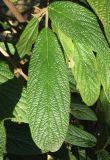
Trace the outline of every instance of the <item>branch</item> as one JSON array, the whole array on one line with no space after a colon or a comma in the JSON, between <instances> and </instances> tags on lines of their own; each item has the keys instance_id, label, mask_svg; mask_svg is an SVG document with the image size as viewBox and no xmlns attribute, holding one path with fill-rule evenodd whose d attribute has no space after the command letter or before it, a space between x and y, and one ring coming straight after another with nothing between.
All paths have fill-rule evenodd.
<instances>
[{"instance_id":1,"label":"branch","mask_svg":"<svg viewBox=\"0 0 110 160\"><path fill-rule=\"evenodd\" d=\"M2 54L2 55L6 57L13 66L14 68L14 73L17 78L21 75L26 81L28 80L28 76L23 72L22 68L18 68L13 60L10 56L5 50L0 47L0 51Z\"/></svg>"},{"instance_id":2,"label":"branch","mask_svg":"<svg viewBox=\"0 0 110 160\"><path fill-rule=\"evenodd\" d=\"M26 20L21 14L19 11L10 0L3 0L3 1L7 7L8 7L11 12L16 18L19 22L24 23L22 22L26 22Z\"/></svg>"}]
</instances>

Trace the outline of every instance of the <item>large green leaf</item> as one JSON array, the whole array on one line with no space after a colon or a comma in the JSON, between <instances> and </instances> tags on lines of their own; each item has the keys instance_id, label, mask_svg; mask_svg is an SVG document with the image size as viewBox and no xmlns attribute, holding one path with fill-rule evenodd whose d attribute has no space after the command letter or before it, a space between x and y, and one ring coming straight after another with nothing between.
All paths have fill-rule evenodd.
<instances>
[{"instance_id":1,"label":"large green leaf","mask_svg":"<svg viewBox=\"0 0 110 160\"><path fill-rule=\"evenodd\" d=\"M28 55L31 50L32 45L35 41L37 37L38 31L38 27L37 29L38 25L38 21L36 17L32 19L28 24L22 34L16 46L17 47L17 51L18 51L20 57L23 58L27 53Z\"/></svg>"},{"instance_id":2,"label":"large green leaf","mask_svg":"<svg viewBox=\"0 0 110 160\"><path fill-rule=\"evenodd\" d=\"M69 127L65 141L71 144L83 147L94 147L92 146L96 145L96 138L91 134L79 128L72 125L69 126Z\"/></svg>"},{"instance_id":3,"label":"large green leaf","mask_svg":"<svg viewBox=\"0 0 110 160\"><path fill-rule=\"evenodd\" d=\"M29 77L27 90L27 94L28 114L29 123L31 130L32 136L35 142L38 146L40 148L43 150L48 151L55 151L59 149L63 142L65 138L68 126L69 120L69 114L70 96L69 85L67 77L67 69L64 60L63 54L57 39L55 35L52 31L48 29L44 29L40 34L35 45L30 63L29 70Z\"/></svg>"},{"instance_id":4,"label":"large green leaf","mask_svg":"<svg viewBox=\"0 0 110 160\"><path fill-rule=\"evenodd\" d=\"M87 9L86 8L74 3L70 2L53 2L55 3L51 3L49 7L49 16L52 22L53 26L56 26L58 30L59 29L66 35L72 39L77 45L78 42L77 52L79 49L78 50L79 46L81 50L81 45L83 45L83 52L84 50L85 46L87 51L89 50L89 54L91 50L90 49L92 49L92 51L97 52L98 60L98 67L100 75L101 82L103 86L107 96L110 102L110 78L109 74L110 66L110 50L108 49L108 45L106 40L105 39L103 34L98 23L97 18L92 12Z\"/></svg>"},{"instance_id":5,"label":"large green leaf","mask_svg":"<svg viewBox=\"0 0 110 160\"><path fill-rule=\"evenodd\" d=\"M108 40L110 44L110 1L108 0L87 0L99 18L103 24L107 39L108 39ZM109 101L110 101L110 78L109 74L110 66L110 52L109 48L108 51L104 51L102 48L102 52L99 56L98 54L98 59L100 72L102 83L102 84L104 88L104 90Z\"/></svg>"},{"instance_id":6,"label":"large green leaf","mask_svg":"<svg viewBox=\"0 0 110 160\"><path fill-rule=\"evenodd\" d=\"M91 105L95 103L99 96L100 90L100 83L98 75L98 71L95 57L90 47L89 49L89 46L86 46L79 43L72 42L72 40L59 30L57 31L61 42L65 52L67 60L69 61L69 67L71 68L74 75L75 79L77 83L77 87L79 90L81 94L82 98L87 105Z\"/></svg>"},{"instance_id":7,"label":"large green leaf","mask_svg":"<svg viewBox=\"0 0 110 160\"><path fill-rule=\"evenodd\" d=\"M101 21L104 27L105 32L108 40L110 44L110 0L87 0L90 5L93 9Z\"/></svg>"},{"instance_id":8,"label":"large green leaf","mask_svg":"<svg viewBox=\"0 0 110 160\"><path fill-rule=\"evenodd\" d=\"M5 151L5 146L6 148L5 144L6 146L6 136L5 129L3 123L4 122L0 122L0 160L3 160L4 155Z\"/></svg>"},{"instance_id":9,"label":"large green leaf","mask_svg":"<svg viewBox=\"0 0 110 160\"><path fill-rule=\"evenodd\" d=\"M78 104L72 103L71 107L71 111L72 115L78 119L83 120L87 120L96 121L97 119L96 115L95 114L91 108L87 106L82 104Z\"/></svg>"},{"instance_id":10,"label":"large green leaf","mask_svg":"<svg viewBox=\"0 0 110 160\"><path fill-rule=\"evenodd\" d=\"M87 45L93 49L94 51L98 51L104 48L105 47L107 47L107 42L106 42L102 32L98 23L97 18L93 13L84 7L81 6L75 3L69 2L64 2L60 1L62 2L55 2L50 4L49 9L49 16L51 20L53 25L55 26L59 29L66 35L77 42L81 43L82 44Z\"/></svg>"}]
</instances>

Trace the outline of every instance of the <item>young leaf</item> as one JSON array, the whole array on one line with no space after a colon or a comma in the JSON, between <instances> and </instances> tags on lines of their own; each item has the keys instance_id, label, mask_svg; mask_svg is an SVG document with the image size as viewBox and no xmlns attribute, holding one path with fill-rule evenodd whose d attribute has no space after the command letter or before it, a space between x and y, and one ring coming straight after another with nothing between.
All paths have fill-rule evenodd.
<instances>
[{"instance_id":1,"label":"young leaf","mask_svg":"<svg viewBox=\"0 0 110 160\"><path fill-rule=\"evenodd\" d=\"M3 122L0 122L0 160L1 160L5 159L3 158L4 156L5 151L6 139L6 135L4 126Z\"/></svg>"},{"instance_id":2,"label":"young leaf","mask_svg":"<svg viewBox=\"0 0 110 160\"><path fill-rule=\"evenodd\" d=\"M32 45L35 41L37 37L38 31L38 27L37 29L38 25L38 21L36 17L32 19L28 24L22 34L16 46L17 47L17 51L18 51L20 57L23 58L27 53L28 55L31 50Z\"/></svg>"},{"instance_id":3,"label":"young leaf","mask_svg":"<svg viewBox=\"0 0 110 160\"><path fill-rule=\"evenodd\" d=\"M57 32L59 36L60 40L65 52L67 60L69 61L69 66L72 70L74 76L77 83L77 87L79 90L81 94L81 96L84 101L87 105L92 105L95 103L99 96L100 90L100 83L98 75L98 71L95 57L91 49L89 46L81 45L83 44L76 43L73 41L62 32L59 29L58 32Z\"/></svg>"},{"instance_id":4,"label":"young leaf","mask_svg":"<svg viewBox=\"0 0 110 160\"><path fill-rule=\"evenodd\" d=\"M110 1L108 0L87 0L90 5L93 9L101 21L104 27L105 32L108 40L110 44Z\"/></svg>"},{"instance_id":5,"label":"young leaf","mask_svg":"<svg viewBox=\"0 0 110 160\"><path fill-rule=\"evenodd\" d=\"M86 120L95 121L97 120L97 118L95 114L90 107L89 107L85 105L79 104L74 104L74 102L71 106L71 111L72 115L78 119L82 120Z\"/></svg>"},{"instance_id":6,"label":"young leaf","mask_svg":"<svg viewBox=\"0 0 110 160\"><path fill-rule=\"evenodd\" d=\"M69 113L70 97L69 84L67 76L67 69L64 60L63 54L57 39L55 35L52 31L48 29L44 29L40 34L35 45L30 63L29 70L29 77L27 91L28 114L29 123L31 130L32 136L35 142L38 146L40 148L45 151L55 151L59 149L63 142L65 138L68 126L69 120Z\"/></svg>"},{"instance_id":7,"label":"young leaf","mask_svg":"<svg viewBox=\"0 0 110 160\"><path fill-rule=\"evenodd\" d=\"M82 147L92 147L96 145L96 138L91 134L79 128L72 125L69 126L69 127L65 141L71 144Z\"/></svg>"}]
</instances>

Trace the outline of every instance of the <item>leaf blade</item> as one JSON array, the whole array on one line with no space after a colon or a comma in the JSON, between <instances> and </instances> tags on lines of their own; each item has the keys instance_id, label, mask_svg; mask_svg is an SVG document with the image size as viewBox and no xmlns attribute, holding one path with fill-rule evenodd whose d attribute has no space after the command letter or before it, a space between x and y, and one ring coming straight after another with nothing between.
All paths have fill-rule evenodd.
<instances>
[{"instance_id":1,"label":"leaf blade","mask_svg":"<svg viewBox=\"0 0 110 160\"><path fill-rule=\"evenodd\" d=\"M71 111L72 115L78 119L82 120L86 120L97 121L97 118L95 114L90 107L86 106L87 105L77 104L73 103L71 107Z\"/></svg>"},{"instance_id":2,"label":"leaf blade","mask_svg":"<svg viewBox=\"0 0 110 160\"><path fill-rule=\"evenodd\" d=\"M99 96L100 92L100 82L98 73L98 69L95 56L94 55L90 47L82 44L76 43L78 42L73 41L62 32L59 29L57 32L61 43L63 47L65 54L66 60L67 58L67 63L69 63L69 67L71 68L72 72L77 83L77 87L79 90L82 98L84 102L88 105L92 105L95 103Z\"/></svg>"},{"instance_id":3,"label":"leaf blade","mask_svg":"<svg viewBox=\"0 0 110 160\"><path fill-rule=\"evenodd\" d=\"M91 134L79 128L72 125L69 125L69 128L67 133L66 140L65 141L71 144L76 145L82 147L94 147L92 146L96 145L96 138Z\"/></svg>"},{"instance_id":4,"label":"leaf blade","mask_svg":"<svg viewBox=\"0 0 110 160\"><path fill-rule=\"evenodd\" d=\"M31 60L30 65L29 73L29 77L27 93L28 107L28 117L31 130L32 136L35 142L42 150L51 151L55 151L59 149L65 138L68 126L69 120L69 106L70 100L69 85L67 77L67 73L65 64L64 60L60 46L56 37L52 31L44 29L40 34L36 43ZM42 98L42 103L41 101ZM48 107L50 106L51 108ZM36 128L35 126L36 123Z\"/></svg>"}]
</instances>

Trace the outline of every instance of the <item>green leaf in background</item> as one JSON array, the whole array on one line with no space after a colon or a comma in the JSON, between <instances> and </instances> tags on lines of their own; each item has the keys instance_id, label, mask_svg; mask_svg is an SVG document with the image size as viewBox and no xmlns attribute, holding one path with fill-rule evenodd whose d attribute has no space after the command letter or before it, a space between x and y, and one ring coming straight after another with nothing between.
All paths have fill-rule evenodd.
<instances>
[{"instance_id":1,"label":"green leaf in background","mask_svg":"<svg viewBox=\"0 0 110 160\"><path fill-rule=\"evenodd\" d=\"M29 77L27 90L27 94L28 114L29 123L31 130L32 136L35 142L38 146L40 148L45 151L54 151L58 150L61 146L65 138L69 123L69 117L70 97L69 84L67 76L67 69L64 60L63 53L61 49L57 39L55 35L52 31L48 29L44 29L40 34L37 40L35 45L30 63L29 70Z\"/></svg>"},{"instance_id":2,"label":"green leaf in background","mask_svg":"<svg viewBox=\"0 0 110 160\"><path fill-rule=\"evenodd\" d=\"M4 30L6 30L10 28L9 24L6 22L4 22L0 21L0 28L2 26Z\"/></svg>"},{"instance_id":3,"label":"green leaf in background","mask_svg":"<svg viewBox=\"0 0 110 160\"><path fill-rule=\"evenodd\" d=\"M65 141L71 144L82 147L92 147L96 145L96 141L97 141L95 137L91 134L79 128L72 125L69 126L69 127Z\"/></svg>"},{"instance_id":4,"label":"green leaf in background","mask_svg":"<svg viewBox=\"0 0 110 160\"><path fill-rule=\"evenodd\" d=\"M6 148L6 137L5 128L3 122L0 122L0 160L1 160L5 159L2 157L4 157L4 153L6 153L5 148L6 150L5 146Z\"/></svg>"},{"instance_id":5,"label":"green leaf in background","mask_svg":"<svg viewBox=\"0 0 110 160\"><path fill-rule=\"evenodd\" d=\"M102 151L97 154L97 160L110 160L110 154L105 150Z\"/></svg>"},{"instance_id":6,"label":"green leaf in background","mask_svg":"<svg viewBox=\"0 0 110 160\"><path fill-rule=\"evenodd\" d=\"M99 96L100 92L100 83L98 75L98 71L95 57L91 49L89 46L81 45L83 44L76 43L73 41L63 33L62 32L58 30L57 32L58 34L63 47L67 58L69 62L69 66L72 70L74 76L77 83L77 87L79 90L81 94L81 96L84 102L88 105L92 105L95 103Z\"/></svg>"},{"instance_id":7,"label":"green leaf in background","mask_svg":"<svg viewBox=\"0 0 110 160\"><path fill-rule=\"evenodd\" d=\"M91 108L87 106L82 104L78 104L72 103L71 106L71 112L74 117L78 119L83 120L97 121L97 119L96 115Z\"/></svg>"},{"instance_id":8,"label":"green leaf in background","mask_svg":"<svg viewBox=\"0 0 110 160\"><path fill-rule=\"evenodd\" d=\"M9 66L5 63L1 61L0 62L0 84L1 84L7 81L8 80L13 78L14 77L10 70L9 71Z\"/></svg>"},{"instance_id":9,"label":"green leaf in background","mask_svg":"<svg viewBox=\"0 0 110 160\"><path fill-rule=\"evenodd\" d=\"M31 50L31 48L37 37L38 31L38 21L36 17L32 19L28 24L22 34L19 40L16 45L17 49L18 52L20 57L23 58L27 53L28 55Z\"/></svg>"},{"instance_id":10,"label":"green leaf in background","mask_svg":"<svg viewBox=\"0 0 110 160\"><path fill-rule=\"evenodd\" d=\"M7 47L8 49L12 56L13 55L15 54L15 48L13 44L11 43L5 43L7 42L3 43L5 42L0 42L0 47L6 51L7 51Z\"/></svg>"},{"instance_id":11,"label":"green leaf in background","mask_svg":"<svg viewBox=\"0 0 110 160\"><path fill-rule=\"evenodd\" d=\"M97 15L101 21L104 27L105 33L107 38L110 44L110 0L87 0L90 5Z\"/></svg>"}]
</instances>

